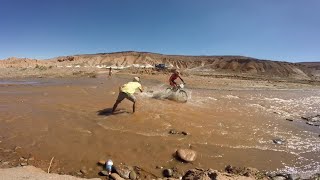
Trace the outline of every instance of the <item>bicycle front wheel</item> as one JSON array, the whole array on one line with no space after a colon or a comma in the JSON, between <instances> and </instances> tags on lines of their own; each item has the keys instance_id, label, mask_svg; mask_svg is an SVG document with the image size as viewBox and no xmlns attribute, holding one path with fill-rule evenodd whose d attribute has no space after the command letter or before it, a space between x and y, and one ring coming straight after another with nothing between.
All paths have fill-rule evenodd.
<instances>
[{"instance_id":1,"label":"bicycle front wheel","mask_svg":"<svg viewBox=\"0 0 320 180\"><path fill-rule=\"evenodd\" d=\"M178 93L180 103L181 102L187 102L188 98L188 97L187 93L183 90L180 90Z\"/></svg>"}]
</instances>

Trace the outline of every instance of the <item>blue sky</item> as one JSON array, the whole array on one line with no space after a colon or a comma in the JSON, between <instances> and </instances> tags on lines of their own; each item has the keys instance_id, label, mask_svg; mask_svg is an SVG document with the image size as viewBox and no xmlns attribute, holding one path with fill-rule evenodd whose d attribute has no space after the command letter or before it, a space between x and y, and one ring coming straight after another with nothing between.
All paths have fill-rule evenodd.
<instances>
[{"instance_id":1,"label":"blue sky","mask_svg":"<svg viewBox=\"0 0 320 180\"><path fill-rule=\"evenodd\" d=\"M320 61L320 0L314 0L186 0L41 0L0 0L0 59L4 59L12 56L45 59L65 55L126 51L131 50L153 52L167 54L196 55L240 55L266 59L296 62L301 61Z\"/></svg>"}]
</instances>

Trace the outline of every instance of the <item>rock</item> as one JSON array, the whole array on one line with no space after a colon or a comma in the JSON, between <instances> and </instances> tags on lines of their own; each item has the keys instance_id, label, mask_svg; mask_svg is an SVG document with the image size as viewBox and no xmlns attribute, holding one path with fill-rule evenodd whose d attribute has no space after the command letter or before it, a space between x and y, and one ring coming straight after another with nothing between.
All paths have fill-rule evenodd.
<instances>
[{"instance_id":1,"label":"rock","mask_svg":"<svg viewBox=\"0 0 320 180\"><path fill-rule=\"evenodd\" d=\"M18 151L16 150L21 149L21 147L20 146L16 146L14 149L14 151Z\"/></svg>"},{"instance_id":2,"label":"rock","mask_svg":"<svg viewBox=\"0 0 320 180\"><path fill-rule=\"evenodd\" d=\"M229 165L225 167L225 172L230 173L228 174L232 174L244 176L248 177L253 176L253 177L259 174L259 171L257 169L248 167L234 167L230 165Z\"/></svg>"},{"instance_id":3,"label":"rock","mask_svg":"<svg viewBox=\"0 0 320 180\"><path fill-rule=\"evenodd\" d=\"M27 166L29 164L25 162L23 162L19 164L22 166Z\"/></svg>"},{"instance_id":4,"label":"rock","mask_svg":"<svg viewBox=\"0 0 320 180\"><path fill-rule=\"evenodd\" d=\"M196 180L194 179L201 180L215 180L218 174L216 173L218 172L211 169L206 170L198 169L190 169L192 170L188 170L184 176L181 178L184 180Z\"/></svg>"},{"instance_id":5,"label":"rock","mask_svg":"<svg viewBox=\"0 0 320 180\"><path fill-rule=\"evenodd\" d=\"M106 161L104 160L100 160L99 162L98 160L98 165L104 166L106 163Z\"/></svg>"},{"instance_id":6,"label":"rock","mask_svg":"<svg viewBox=\"0 0 320 180\"><path fill-rule=\"evenodd\" d=\"M180 133L176 130L175 129L171 129L169 132L169 134L178 134Z\"/></svg>"},{"instance_id":7,"label":"rock","mask_svg":"<svg viewBox=\"0 0 320 180\"><path fill-rule=\"evenodd\" d=\"M187 162L191 162L195 161L197 155L195 151L190 149L179 149L176 151L176 155L182 160Z\"/></svg>"},{"instance_id":8,"label":"rock","mask_svg":"<svg viewBox=\"0 0 320 180\"><path fill-rule=\"evenodd\" d=\"M131 180L136 180L137 179L137 175L135 171L134 170L130 172L129 177Z\"/></svg>"},{"instance_id":9,"label":"rock","mask_svg":"<svg viewBox=\"0 0 320 180\"><path fill-rule=\"evenodd\" d=\"M189 133L184 131L182 131L181 134L185 135L189 135Z\"/></svg>"},{"instance_id":10,"label":"rock","mask_svg":"<svg viewBox=\"0 0 320 180\"><path fill-rule=\"evenodd\" d=\"M133 168L131 166L123 165L116 165L118 166L114 166L116 172L123 178L129 179L130 173L132 170L133 172Z\"/></svg>"},{"instance_id":11,"label":"rock","mask_svg":"<svg viewBox=\"0 0 320 180\"><path fill-rule=\"evenodd\" d=\"M163 169L163 167L161 166L156 166L156 169ZM319 136L320 138L320 135Z\"/></svg>"},{"instance_id":12,"label":"rock","mask_svg":"<svg viewBox=\"0 0 320 180\"><path fill-rule=\"evenodd\" d=\"M99 175L104 176L108 176L109 175L108 172L109 171L103 170L99 172Z\"/></svg>"},{"instance_id":13,"label":"rock","mask_svg":"<svg viewBox=\"0 0 320 180\"><path fill-rule=\"evenodd\" d=\"M313 126L314 126L314 123L307 121L306 124Z\"/></svg>"},{"instance_id":14,"label":"rock","mask_svg":"<svg viewBox=\"0 0 320 180\"><path fill-rule=\"evenodd\" d=\"M10 162L4 161L6 162L2 162L2 165L9 165Z\"/></svg>"},{"instance_id":15,"label":"rock","mask_svg":"<svg viewBox=\"0 0 320 180\"><path fill-rule=\"evenodd\" d=\"M292 119L288 119L288 118L285 120L290 121L294 121Z\"/></svg>"},{"instance_id":16,"label":"rock","mask_svg":"<svg viewBox=\"0 0 320 180\"><path fill-rule=\"evenodd\" d=\"M272 141L276 144L285 144L285 140L281 139L273 139Z\"/></svg>"},{"instance_id":17,"label":"rock","mask_svg":"<svg viewBox=\"0 0 320 180\"><path fill-rule=\"evenodd\" d=\"M88 174L88 171L84 168L83 168L79 171L84 175Z\"/></svg>"},{"instance_id":18,"label":"rock","mask_svg":"<svg viewBox=\"0 0 320 180\"><path fill-rule=\"evenodd\" d=\"M271 179L273 180L286 180L287 178L283 176L276 176Z\"/></svg>"},{"instance_id":19,"label":"rock","mask_svg":"<svg viewBox=\"0 0 320 180\"><path fill-rule=\"evenodd\" d=\"M34 160L34 157L31 157L27 160L32 161Z\"/></svg>"},{"instance_id":20,"label":"rock","mask_svg":"<svg viewBox=\"0 0 320 180\"><path fill-rule=\"evenodd\" d=\"M164 177L172 177L173 175L173 170L171 169L164 169L162 173Z\"/></svg>"},{"instance_id":21,"label":"rock","mask_svg":"<svg viewBox=\"0 0 320 180\"><path fill-rule=\"evenodd\" d=\"M114 180L125 180L117 174L115 173L113 173L109 176Z\"/></svg>"}]
</instances>

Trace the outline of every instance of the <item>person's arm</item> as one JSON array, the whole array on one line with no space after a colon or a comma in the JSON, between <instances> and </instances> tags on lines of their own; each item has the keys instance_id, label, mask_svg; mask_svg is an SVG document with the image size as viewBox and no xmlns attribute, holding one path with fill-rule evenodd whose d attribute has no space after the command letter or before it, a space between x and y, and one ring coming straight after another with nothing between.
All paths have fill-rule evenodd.
<instances>
[{"instance_id":1,"label":"person's arm","mask_svg":"<svg viewBox=\"0 0 320 180\"><path fill-rule=\"evenodd\" d=\"M141 93L142 93L144 89L142 89L144 88L140 85L139 89Z\"/></svg>"},{"instance_id":2,"label":"person's arm","mask_svg":"<svg viewBox=\"0 0 320 180\"><path fill-rule=\"evenodd\" d=\"M180 80L185 84L184 80L179 76Z\"/></svg>"}]
</instances>

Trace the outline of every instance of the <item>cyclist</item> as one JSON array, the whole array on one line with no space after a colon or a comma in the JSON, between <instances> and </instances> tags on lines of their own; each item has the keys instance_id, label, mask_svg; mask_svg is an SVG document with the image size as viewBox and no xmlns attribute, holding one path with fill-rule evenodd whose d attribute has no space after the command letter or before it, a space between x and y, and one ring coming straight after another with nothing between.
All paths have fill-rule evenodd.
<instances>
[{"instance_id":1,"label":"cyclist","mask_svg":"<svg viewBox=\"0 0 320 180\"><path fill-rule=\"evenodd\" d=\"M178 84L174 81L178 78L183 82L184 85L185 83L183 79L182 79L180 75L180 71L176 69L175 69L173 73L170 77L169 80L170 86L174 87L173 88L173 89L177 89Z\"/></svg>"}]
</instances>

